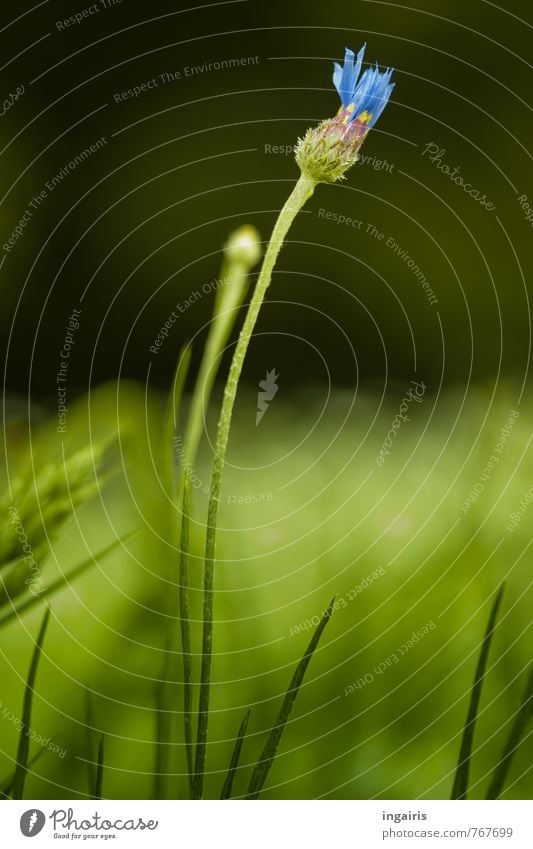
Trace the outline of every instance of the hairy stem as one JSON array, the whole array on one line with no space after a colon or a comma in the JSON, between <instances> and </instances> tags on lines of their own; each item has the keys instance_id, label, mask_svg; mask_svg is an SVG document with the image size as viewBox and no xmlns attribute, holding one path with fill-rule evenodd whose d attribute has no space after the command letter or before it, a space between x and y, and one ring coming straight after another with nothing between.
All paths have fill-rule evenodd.
<instances>
[{"instance_id":1,"label":"hairy stem","mask_svg":"<svg viewBox=\"0 0 533 849\"><path fill-rule=\"evenodd\" d=\"M302 174L281 211L274 227L264 258L260 273L234 353L227 380L218 424L209 499L205 554L204 576L203 631L201 676L195 769L193 784L193 798L202 798L203 792L209 711L213 629L213 587L217 520L223 473L233 410L245 357L265 295L271 280L273 269L287 233L296 216L313 193L316 182Z\"/></svg>"}]
</instances>

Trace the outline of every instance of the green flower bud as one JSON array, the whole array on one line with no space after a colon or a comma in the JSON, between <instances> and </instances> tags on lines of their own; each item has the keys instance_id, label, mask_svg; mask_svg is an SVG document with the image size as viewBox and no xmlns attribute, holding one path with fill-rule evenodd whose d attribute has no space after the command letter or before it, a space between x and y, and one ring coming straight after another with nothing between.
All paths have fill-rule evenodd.
<instances>
[{"instance_id":1,"label":"green flower bud","mask_svg":"<svg viewBox=\"0 0 533 849\"><path fill-rule=\"evenodd\" d=\"M251 225L245 225L232 232L224 248L227 259L232 263L238 263L242 264L248 268L252 268L259 260L261 256L261 247L260 236L257 230Z\"/></svg>"}]
</instances>

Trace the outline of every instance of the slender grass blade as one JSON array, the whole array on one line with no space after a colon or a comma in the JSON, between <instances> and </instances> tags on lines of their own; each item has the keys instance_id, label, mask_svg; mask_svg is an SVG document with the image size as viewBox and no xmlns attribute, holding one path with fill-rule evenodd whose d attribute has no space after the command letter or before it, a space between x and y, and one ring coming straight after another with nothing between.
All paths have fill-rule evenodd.
<instances>
[{"instance_id":1,"label":"slender grass blade","mask_svg":"<svg viewBox=\"0 0 533 849\"><path fill-rule=\"evenodd\" d=\"M170 749L169 745L171 732L170 707L170 699L169 692L170 688L171 660L173 656L173 647L171 641L171 632L169 627L166 632L164 654L161 677L156 686L155 703L156 746L155 751L153 798L158 800L165 799L166 795Z\"/></svg>"},{"instance_id":2,"label":"slender grass blade","mask_svg":"<svg viewBox=\"0 0 533 849\"><path fill-rule=\"evenodd\" d=\"M13 787L12 799L22 799L28 767L28 763L30 739L29 733L31 728L32 704L36 678L43 644L50 616L50 608L47 606L42 622L34 649L26 685L23 703L22 718Z\"/></svg>"},{"instance_id":3,"label":"slender grass blade","mask_svg":"<svg viewBox=\"0 0 533 849\"><path fill-rule=\"evenodd\" d=\"M15 779L15 774L13 773L8 779L4 779L0 784L0 796L6 799L9 798L13 790ZM27 769L29 771L48 749L42 746L28 762Z\"/></svg>"},{"instance_id":4,"label":"slender grass blade","mask_svg":"<svg viewBox=\"0 0 533 849\"><path fill-rule=\"evenodd\" d=\"M294 673L289 687L284 698L276 723L271 730L265 746L251 776L247 794L247 799L258 799L275 758L281 738L311 658L320 640L322 634L331 616L335 599L333 598L324 614L311 639Z\"/></svg>"},{"instance_id":5,"label":"slender grass blade","mask_svg":"<svg viewBox=\"0 0 533 849\"><path fill-rule=\"evenodd\" d=\"M471 693L469 707L463 733L457 767L452 790L451 799L466 799L468 790L469 774L475 727L487 664L490 647L504 590L503 584L498 591L492 606L482 644Z\"/></svg>"},{"instance_id":6,"label":"slender grass blade","mask_svg":"<svg viewBox=\"0 0 533 849\"><path fill-rule=\"evenodd\" d=\"M502 754L493 774L486 798L491 799L498 799L502 792L513 759L528 725L533 718L533 665L532 663L529 673L520 706L503 749Z\"/></svg>"},{"instance_id":7,"label":"slender grass blade","mask_svg":"<svg viewBox=\"0 0 533 849\"><path fill-rule=\"evenodd\" d=\"M105 745L105 736L102 734L99 741L96 773L95 777L94 790L92 798L96 800L101 800L102 798L103 779L104 771Z\"/></svg>"},{"instance_id":8,"label":"slender grass blade","mask_svg":"<svg viewBox=\"0 0 533 849\"><path fill-rule=\"evenodd\" d=\"M242 720L239 729L235 742L228 771L221 793L220 799L230 799L232 793L234 780L239 763L242 748L250 716L250 710L248 710Z\"/></svg>"},{"instance_id":9,"label":"slender grass blade","mask_svg":"<svg viewBox=\"0 0 533 849\"><path fill-rule=\"evenodd\" d=\"M177 366L167 404L163 434L163 456L165 480L165 485L169 496L174 501L178 483L179 474L177 475L175 469L175 444L174 444L176 428L180 413L182 400L185 384L189 370L192 352L192 347L187 344L181 350ZM181 450L184 450L182 445Z\"/></svg>"},{"instance_id":10,"label":"slender grass blade","mask_svg":"<svg viewBox=\"0 0 533 849\"><path fill-rule=\"evenodd\" d=\"M165 656L161 680L158 685L156 695L156 731L157 735L155 757L154 795L156 799L167 799L168 776L172 746L172 730L173 702L171 694L172 662L177 642L173 632L175 611L178 601L173 586L166 600L166 608L168 616L165 639ZM171 526L172 542L176 546L180 543L178 527L175 521L175 510L181 499L183 468L176 465L175 455L182 459L184 448L176 443L176 428L179 420L184 389L189 370L192 352L191 346L187 344L181 350L168 399L163 430L163 463L164 485L172 506L172 522ZM173 585L176 577L173 558L168 578Z\"/></svg>"},{"instance_id":11,"label":"slender grass blade","mask_svg":"<svg viewBox=\"0 0 533 849\"><path fill-rule=\"evenodd\" d=\"M192 799L202 799L204 790L204 781L210 699L213 629L213 596L214 574L214 537L216 533L216 518L213 518L213 508L210 504L206 537L206 556L204 564L203 603L203 621L202 652L196 746L195 759L192 786Z\"/></svg>"},{"instance_id":12,"label":"slender grass blade","mask_svg":"<svg viewBox=\"0 0 533 849\"><path fill-rule=\"evenodd\" d=\"M138 535L138 531L134 531L120 539L116 540L96 555L92 556L71 570L66 574L61 576L44 589L39 596L33 596L15 606L15 605L0 618L0 628L12 620L19 617L25 613L62 589L84 573L114 550L119 545L123 545L134 537Z\"/></svg>"},{"instance_id":13,"label":"slender grass blade","mask_svg":"<svg viewBox=\"0 0 533 849\"><path fill-rule=\"evenodd\" d=\"M182 523L180 553L179 588L180 626L182 650L184 689L184 706L183 710L184 724L184 733L190 790L192 791L193 757L192 722L193 698L193 681L191 645L190 613L189 596L189 533L190 511L190 478L186 472L184 485Z\"/></svg>"},{"instance_id":14,"label":"slender grass blade","mask_svg":"<svg viewBox=\"0 0 533 849\"><path fill-rule=\"evenodd\" d=\"M93 738L94 718L93 703L91 691L87 689L85 695L85 724L84 728L85 744L85 757L87 772L89 794L94 786L95 776L95 769L93 761Z\"/></svg>"}]
</instances>

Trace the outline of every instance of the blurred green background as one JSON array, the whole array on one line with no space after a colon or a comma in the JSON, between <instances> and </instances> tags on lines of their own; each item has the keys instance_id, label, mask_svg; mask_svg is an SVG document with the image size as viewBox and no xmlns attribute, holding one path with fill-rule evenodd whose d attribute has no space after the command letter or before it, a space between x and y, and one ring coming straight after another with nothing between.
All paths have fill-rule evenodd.
<instances>
[{"instance_id":1,"label":"blurred green background","mask_svg":"<svg viewBox=\"0 0 533 849\"><path fill-rule=\"evenodd\" d=\"M531 226L518 199L531 190L530 11L528 3L437 2L416 11L394 2L219 3L186 10L161 0L151 6L124 0L67 27L56 24L91 4L24 4L1 12L4 99L23 85L24 93L3 113L1 128L1 340L4 357L4 492L21 475L31 480L82 448L106 444L105 471L93 469L94 491L73 506L59 530L42 514L51 541L40 562L46 580L93 555L95 567L55 598L35 699L35 728L66 749L65 759L46 752L27 783L28 798L82 797L88 793L98 731L107 733L105 796L120 798L148 797L153 787L156 691L164 666L167 600L175 557L171 541L172 516L161 487L161 424L166 392L183 342L193 340L192 383L211 315L224 242L232 229L250 221L265 240L298 172L288 148L311 125L337 110L330 62L367 41L366 60L396 67L394 98L362 149L365 158L339 186L320 186L289 234L246 362L225 478L217 575L214 710L210 733L208 794L216 796L244 708L252 706L251 733L243 753L244 766L254 763L310 632L291 635L292 628L323 611L333 594L343 599L378 567L386 572L332 618L302 690L265 795L274 798L448 797L479 646L494 590L507 577L507 588L477 730L472 796L482 796L518 702L531 649L531 517L527 512L513 532L506 529L531 484L531 400L529 392ZM0 776L9 774L16 752L17 732L2 710L20 715L23 687L41 612L34 611L0 630ZM382 468L375 460L412 379L426 383L425 400L410 411ZM68 364L66 433L57 432L57 378L69 315L81 309ZM430 620L437 626L381 677L347 697L344 689L386 660ZM496 468L468 511L460 508L481 479L512 410L520 411ZM531 796L530 754L525 744L515 759L507 793L511 799ZM259 427L255 426L258 383L272 367L279 373L279 392ZM200 488L194 498L194 583L199 587L206 502ZM442 159L494 205L490 211L451 180L423 151L432 143ZM217 386L201 457L200 478L207 483L221 386ZM179 715L169 796L186 793ZM157 354L149 349L177 304L183 311ZM439 302L431 305L403 250L424 274ZM106 545L140 527L141 535L99 560ZM31 214L14 246L7 242L27 209ZM101 147L72 169L74 158L103 137ZM209 70L209 63L247 58L245 65ZM140 96L122 98L124 91L156 79ZM337 215L362 221L359 228L337 223ZM200 593L194 592L193 611L200 617ZM68 475L58 490L68 497ZM246 768L236 790L246 789ZM46 185L65 169L55 188Z\"/></svg>"}]
</instances>

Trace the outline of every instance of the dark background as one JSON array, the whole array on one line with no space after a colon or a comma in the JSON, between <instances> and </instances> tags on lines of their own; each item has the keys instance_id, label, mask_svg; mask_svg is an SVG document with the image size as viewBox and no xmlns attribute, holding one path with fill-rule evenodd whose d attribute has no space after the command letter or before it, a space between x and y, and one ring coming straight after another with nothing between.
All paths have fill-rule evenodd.
<instances>
[{"instance_id":1,"label":"dark background","mask_svg":"<svg viewBox=\"0 0 533 849\"><path fill-rule=\"evenodd\" d=\"M320 186L291 231L257 329L275 335L276 365L283 365L285 381L322 380L321 367L294 334L320 349L336 384L352 384L356 379L384 381L418 374L433 384L496 380L501 375L521 382L527 369L530 335L527 269L531 258L531 228L518 205L517 194L531 195L531 70L525 59L532 43L528 3L515 1L500 10L491 2L433 2L416 11L392 2L222 2L185 9L163 0L148 4L125 0L59 32L55 22L91 5L50 1L30 12L30 4L3 7L2 89L6 96L23 83L26 94L1 118L2 245L33 197L73 157L103 135L109 144L68 175L36 212L0 271L4 306L1 332L8 389L51 402L66 319L87 288L69 374L70 393L121 375L144 380L152 359L151 380L161 387L168 385L180 345L197 334L197 356L214 299L205 296L184 313L157 358L148 349L173 307L219 274L221 246L234 225L253 222L265 239L298 171L291 156L265 154L265 145L292 145L307 127L337 111L337 96L331 85L332 60L342 58L344 47L368 42L366 60L396 67L394 97L362 151L394 166L390 171L359 164L342 186ZM365 232L319 219L320 208L361 219L393 238L421 267L439 301L432 307L407 264ZM260 57L258 63L186 77L117 104L112 95L167 71L248 55ZM496 205L489 212L421 155L430 141L445 149L443 160ZM265 369L260 337L251 349L244 376L257 383L254 363ZM357 366L346 339L354 346Z\"/></svg>"}]
</instances>

